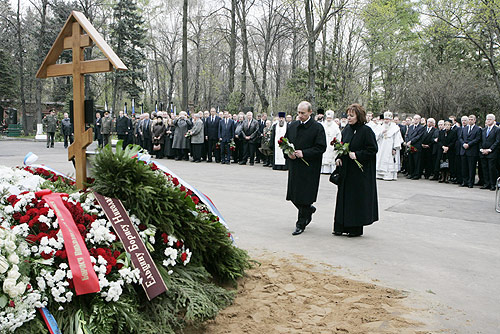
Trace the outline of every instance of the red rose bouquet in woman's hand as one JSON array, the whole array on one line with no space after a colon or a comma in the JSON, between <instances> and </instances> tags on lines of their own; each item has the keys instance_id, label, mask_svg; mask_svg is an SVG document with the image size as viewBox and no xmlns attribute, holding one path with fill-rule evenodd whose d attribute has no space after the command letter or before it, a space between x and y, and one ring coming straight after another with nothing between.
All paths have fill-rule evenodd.
<instances>
[{"instance_id":1,"label":"red rose bouquet in woman's hand","mask_svg":"<svg viewBox=\"0 0 500 334\"><path fill-rule=\"evenodd\" d=\"M295 150L294 145L291 143L290 143L288 139L284 137L281 137L278 142L279 147L283 150L285 154L290 155L294 154ZM309 163L303 158L299 158L308 166L309 166Z\"/></svg>"},{"instance_id":2,"label":"red rose bouquet in woman's hand","mask_svg":"<svg viewBox=\"0 0 500 334\"><path fill-rule=\"evenodd\" d=\"M333 138L333 139L330 143L330 145L334 146L334 150L337 151L338 155L340 156L345 155L349 155L350 151L349 147L349 143L344 143L340 141L337 140L337 138ZM361 170L364 173L363 166L357 159L354 159L355 162Z\"/></svg>"}]
</instances>

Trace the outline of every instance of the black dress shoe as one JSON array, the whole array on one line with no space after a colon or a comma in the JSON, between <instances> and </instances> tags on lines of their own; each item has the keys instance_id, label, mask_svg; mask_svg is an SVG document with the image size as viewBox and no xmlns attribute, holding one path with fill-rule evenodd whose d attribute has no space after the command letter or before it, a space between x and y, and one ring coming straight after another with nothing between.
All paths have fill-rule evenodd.
<instances>
[{"instance_id":1,"label":"black dress shoe","mask_svg":"<svg viewBox=\"0 0 500 334\"><path fill-rule=\"evenodd\" d=\"M412 179L412 176L409 175L405 177L408 179Z\"/></svg>"},{"instance_id":2,"label":"black dress shoe","mask_svg":"<svg viewBox=\"0 0 500 334\"><path fill-rule=\"evenodd\" d=\"M333 232L332 234L336 236L341 236L344 234L341 232Z\"/></svg>"},{"instance_id":3,"label":"black dress shoe","mask_svg":"<svg viewBox=\"0 0 500 334\"><path fill-rule=\"evenodd\" d=\"M316 208L315 207L311 205L311 213L309 217L309 218L306 219L305 226L308 226L312 220L312 215L316 212Z\"/></svg>"},{"instance_id":4,"label":"black dress shoe","mask_svg":"<svg viewBox=\"0 0 500 334\"><path fill-rule=\"evenodd\" d=\"M481 189L488 189L491 187L488 185L483 185L483 186L479 188Z\"/></svg>"},{"instance_id":5,"label":"black dress shoe","mask_svg":"<svg viewBox=\"0 0 500 334\"><path fill-rule=\"evenodd\" d=\"M411 180L418 180L421 178L419 177L412 177Z\"/></svg>"},{"instance_id":6,"label":"black dress shoe","mask_svg":"<svg viewBox=\"0 0 500 334\"><path fill-rule=\"evenodd\" d=\"M297 226L294 232L292 232L292 235L299 235L303 233L304 231L305 230L298 227Z\"/></svg>"},{"instance_id":7,"label":"black dress shoe","mask_svg":"<svg viewBox=\"0 0 500 334\"><path fill-rule=\"evenodd\" d=\"M468 188L473 188L473 185L468 185Z\"/></svg>"},{"instance_id":8,"label":"black dress shoe","mask_svg":"<svg viewBox=\"0 0 500 334\"><path fill-rule=\"evenodd\" d=\"M464 183L460 184L460 187L464 187L468 186Z\"/></svg>"},{"instance_id":9,"label":"black dress shoe","mask_svg":"<svg viewBox=\"0 0 500 334\"><path fill-rule=\"evenodd\" d=\"M254 166L254 163L252 162L249 163L250 166Z\"/></svg>"},{"instance_id":10,"label":"black dress shoe","mask_svg":"<svg viewBox=\"0 0 500 334\"><path fill-rule=\"evenodd\" d=\"M493 186L489 189L492 191L496 191L496 187L494 186Z\"/></svg>"},{"instance_id":11,"label":"black dress shoe","mask_svg":"<svg viewBox=\"0 0 500 334\"><path fill-rule=\"evenodd\" d=\"M357 233L348 233L348 235L346 236L351 237L359 237L363 234Z\"/></svg>"},{"instance_id":12,"label":"black dress shoe","mask_svg":"<svg viewBox=\"0 0 500 334\"><path fill-rule=\"evenodd\" d=\"M246 165L246 162L242 161L241 161L237 164L242 165Z\"/></svg>"}]
</instances>

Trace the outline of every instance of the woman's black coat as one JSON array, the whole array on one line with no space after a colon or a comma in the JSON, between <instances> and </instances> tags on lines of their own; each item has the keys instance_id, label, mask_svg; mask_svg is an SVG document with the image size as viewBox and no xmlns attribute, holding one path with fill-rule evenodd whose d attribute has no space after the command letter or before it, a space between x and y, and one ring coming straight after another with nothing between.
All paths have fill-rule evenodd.
<instances>
[{"instance_id":1,"label":"woman's black coat","mask_svg":"<svg viewBox=\"0 0 500 334\"><path fill-rule=\"evenodd\" d=\"M358 161L363 165L363 172L358 166L347 154L340 157L342 161L341 174L341 181L338 187L335 214L335 224L339 224L345 227L352 227L369 225L378 220L378 204L376 178L376 155L378 148L374 132L366 125L357 123L357 124L346 126L342 132L342 138L343 142L350 143L350 151L355 153Z\"/></svg>"}]
</instances>

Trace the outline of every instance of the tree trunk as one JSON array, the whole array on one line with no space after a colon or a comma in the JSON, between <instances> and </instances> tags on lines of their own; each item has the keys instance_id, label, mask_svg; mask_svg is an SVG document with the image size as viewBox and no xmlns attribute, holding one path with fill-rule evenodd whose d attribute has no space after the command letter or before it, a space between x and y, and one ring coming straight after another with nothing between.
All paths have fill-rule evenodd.
<instances>
[{"instance_id":1,"label":"tree trunk","mask_svg":"<svg viewBox=\"0 0 500 334\"><path fill-rule=\"evenodd\" d=\"M234 84L236 64L236 48L237 44L236 27L236 12L237 0L231 0L231 19L230 42L229 67L228 90L228 96L230 96L234 89Z\"/></svg>"},{"instance_id":2,"label":"tree trunk","mask_svg":"<svg viewBox=\"0 0 500 334\"><path fill-rule=\"evenodd\" d=\"M16 17L17 21L17 30L16 28L18 47L19 59L19 67L20 89L21 107L22 111L23 125L23 130L25 135L28 135L32 132L28 128L27 116L26 109L25 90L24 73L24 57L23 53L24 51L22 43L21 29L20 0L18 0L17 13Z\"/></svg>"},{"instance_id":3,"label":"tree trunk","mask_svg":"<svg viewBox=\"0 0 500 334\"><path fill-rule=\"evenodd\" d=\"M246 85L247 75L246 77L248 58L248 53L243 51L243 57L241 71L240 97L239 105L240 111L243 111L246 103ZM246 29L247 29L246 22L246 0L240 0L241 7L238 12L238 16L239 16L242 36L247 34ZM242 40L243 49L248 48L247 40L245 46L245 41Z\"/></svg>"},{"instance_id":4,"label":"tree trunk","mask_svg":"<svg viewBox=\"0 0 500 334\"><path fill-rule=\"evenodd\" d=\"M373 53L370 49L369 61L369 65L368 82L367 92L368 98L368 104L367 102L368 108L371 108L372 100L372 96L373 76L373 66L374 68L373 59Z\"/></svg>"},{"instance_id":5,"label":"tree trunk","mask_svg":"<svg viewBox=\"0 0 500 334\"><path fill-rule=\"evenodd\" d=\"M37 63L38 68L43 61L45 54L44 46L44 42L46 30L46 17L48 4L48 0L42 0L40 11L40 23L41 21L40 30L40 34L38 40ZM42 79L35 79L36 83L35 105L37 120L37 124L42 124L42 107L41 98L43 87L42 83Z\"/></svg>"},{"instance_id":6,"label":"tree trunk","mask_svg":"<svg viewBox=\"0 0 500 334\"><path fill-rule=\"evenodd\" d=\"M295 24L295 23L297 19L296 11L296 7L297 6L293 5L293 18L292 39L292 49L291 70L291 76L293 77L295 73L298 66L298 30Z\"/></svg>"},{"instance_id":7,"label":"tree trunk","mask_svg":"<svg viewBox=\"0 0 500 334\"><path fill-rule=\"evenodd\" d=\"M188 111L188 69L187 48L187 37L188 39L187 33L188 11L188 0L183 0L183 26L182 49L182 108L184 111Z\"/></svg>"},{"instance_id":8,"label":"tree trunk","mask_svg":"<svg viewBox=\"0 0 500 334\"><path fill-rule=\"evenodd\" d=\"M155 68L156 85L157 93L157 100L160 101L161 101L161 94L160 79L159 64L156 47L155 47L154 43L154 39L152 39L153 41L153 52Z\"/></svg>"},{"instance_id":9,"label":"tree trunk","mask_svg":"<svg viewBox=\"0 0 500 334\"><path fill-rule=\"evenodd\" d=\"M276 55L277 53L277 59L276 76L275 99L279 99L278 98L280 94L281 84L282 62L282 58L281 56L282 52L281 47L281 43L282 42L278 41Z\"/></svg>"},{"instance_id":10,"label":"tree trunk","mask_svg":"<svg viewBox=\"0 0 500 334\"><path fill-rule=\"evenodd\" d=\"M193 102L196 108L197 107L199 106L200 81L201 59L201 28L202 30L201 23L198 27L198 29L196 37L196 67L195 72L194 93Z\"/></svg>"}]
</instances>

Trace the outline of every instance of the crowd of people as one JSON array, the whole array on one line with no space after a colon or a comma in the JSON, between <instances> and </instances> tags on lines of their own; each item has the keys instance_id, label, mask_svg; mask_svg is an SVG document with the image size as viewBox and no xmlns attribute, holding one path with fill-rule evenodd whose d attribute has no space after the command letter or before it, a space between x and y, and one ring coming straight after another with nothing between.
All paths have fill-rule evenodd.
<instances>
[{"instance_id":1,"label":"crowd of people","mask_svg":"<svg viewBox=\"0 0 500 334\"><path fill-rule=\"evenodd\" d=\"M114 131L125 146L131 143L139 145L159 159L165 158L190 161L197 163L204 161L225 164L237 163L241 165L262 163L264 167L287 171L287 161L277 141L285 135L294 118L283 113L269 120L267 114L241 113L231 115L228 111L217 111L213 109L189 114L183 111L177 114L162 111L139 114L130 117L121 111L114 120L107 111L102 118L97 112L94 127L95 138L100 146L107 145ZM459 123L454 115L445 120L425 119L418 115L401 120L388 111L379 117L374 117L373 113L366 112L366 124L374 132L378 147L376 158L376 177L382 180L397 180L398 173L402 173L409 179L415 180L423 178L446 183L452 182L471 189L476 184L485 189L494 190L500 169L500 156L499 151L500 131L493 114L487 114L484 127L477 126L475 115L463 116ZM333 110L321 111L312 117L324 127L328 145L322 157L321 173L330 174L335 170L336 151L330 143L335 139L342 142L342 131L348 125L347 116L336 119ZM476 183L476 171L480 179Z\"/></svg>"}]
</instances>

